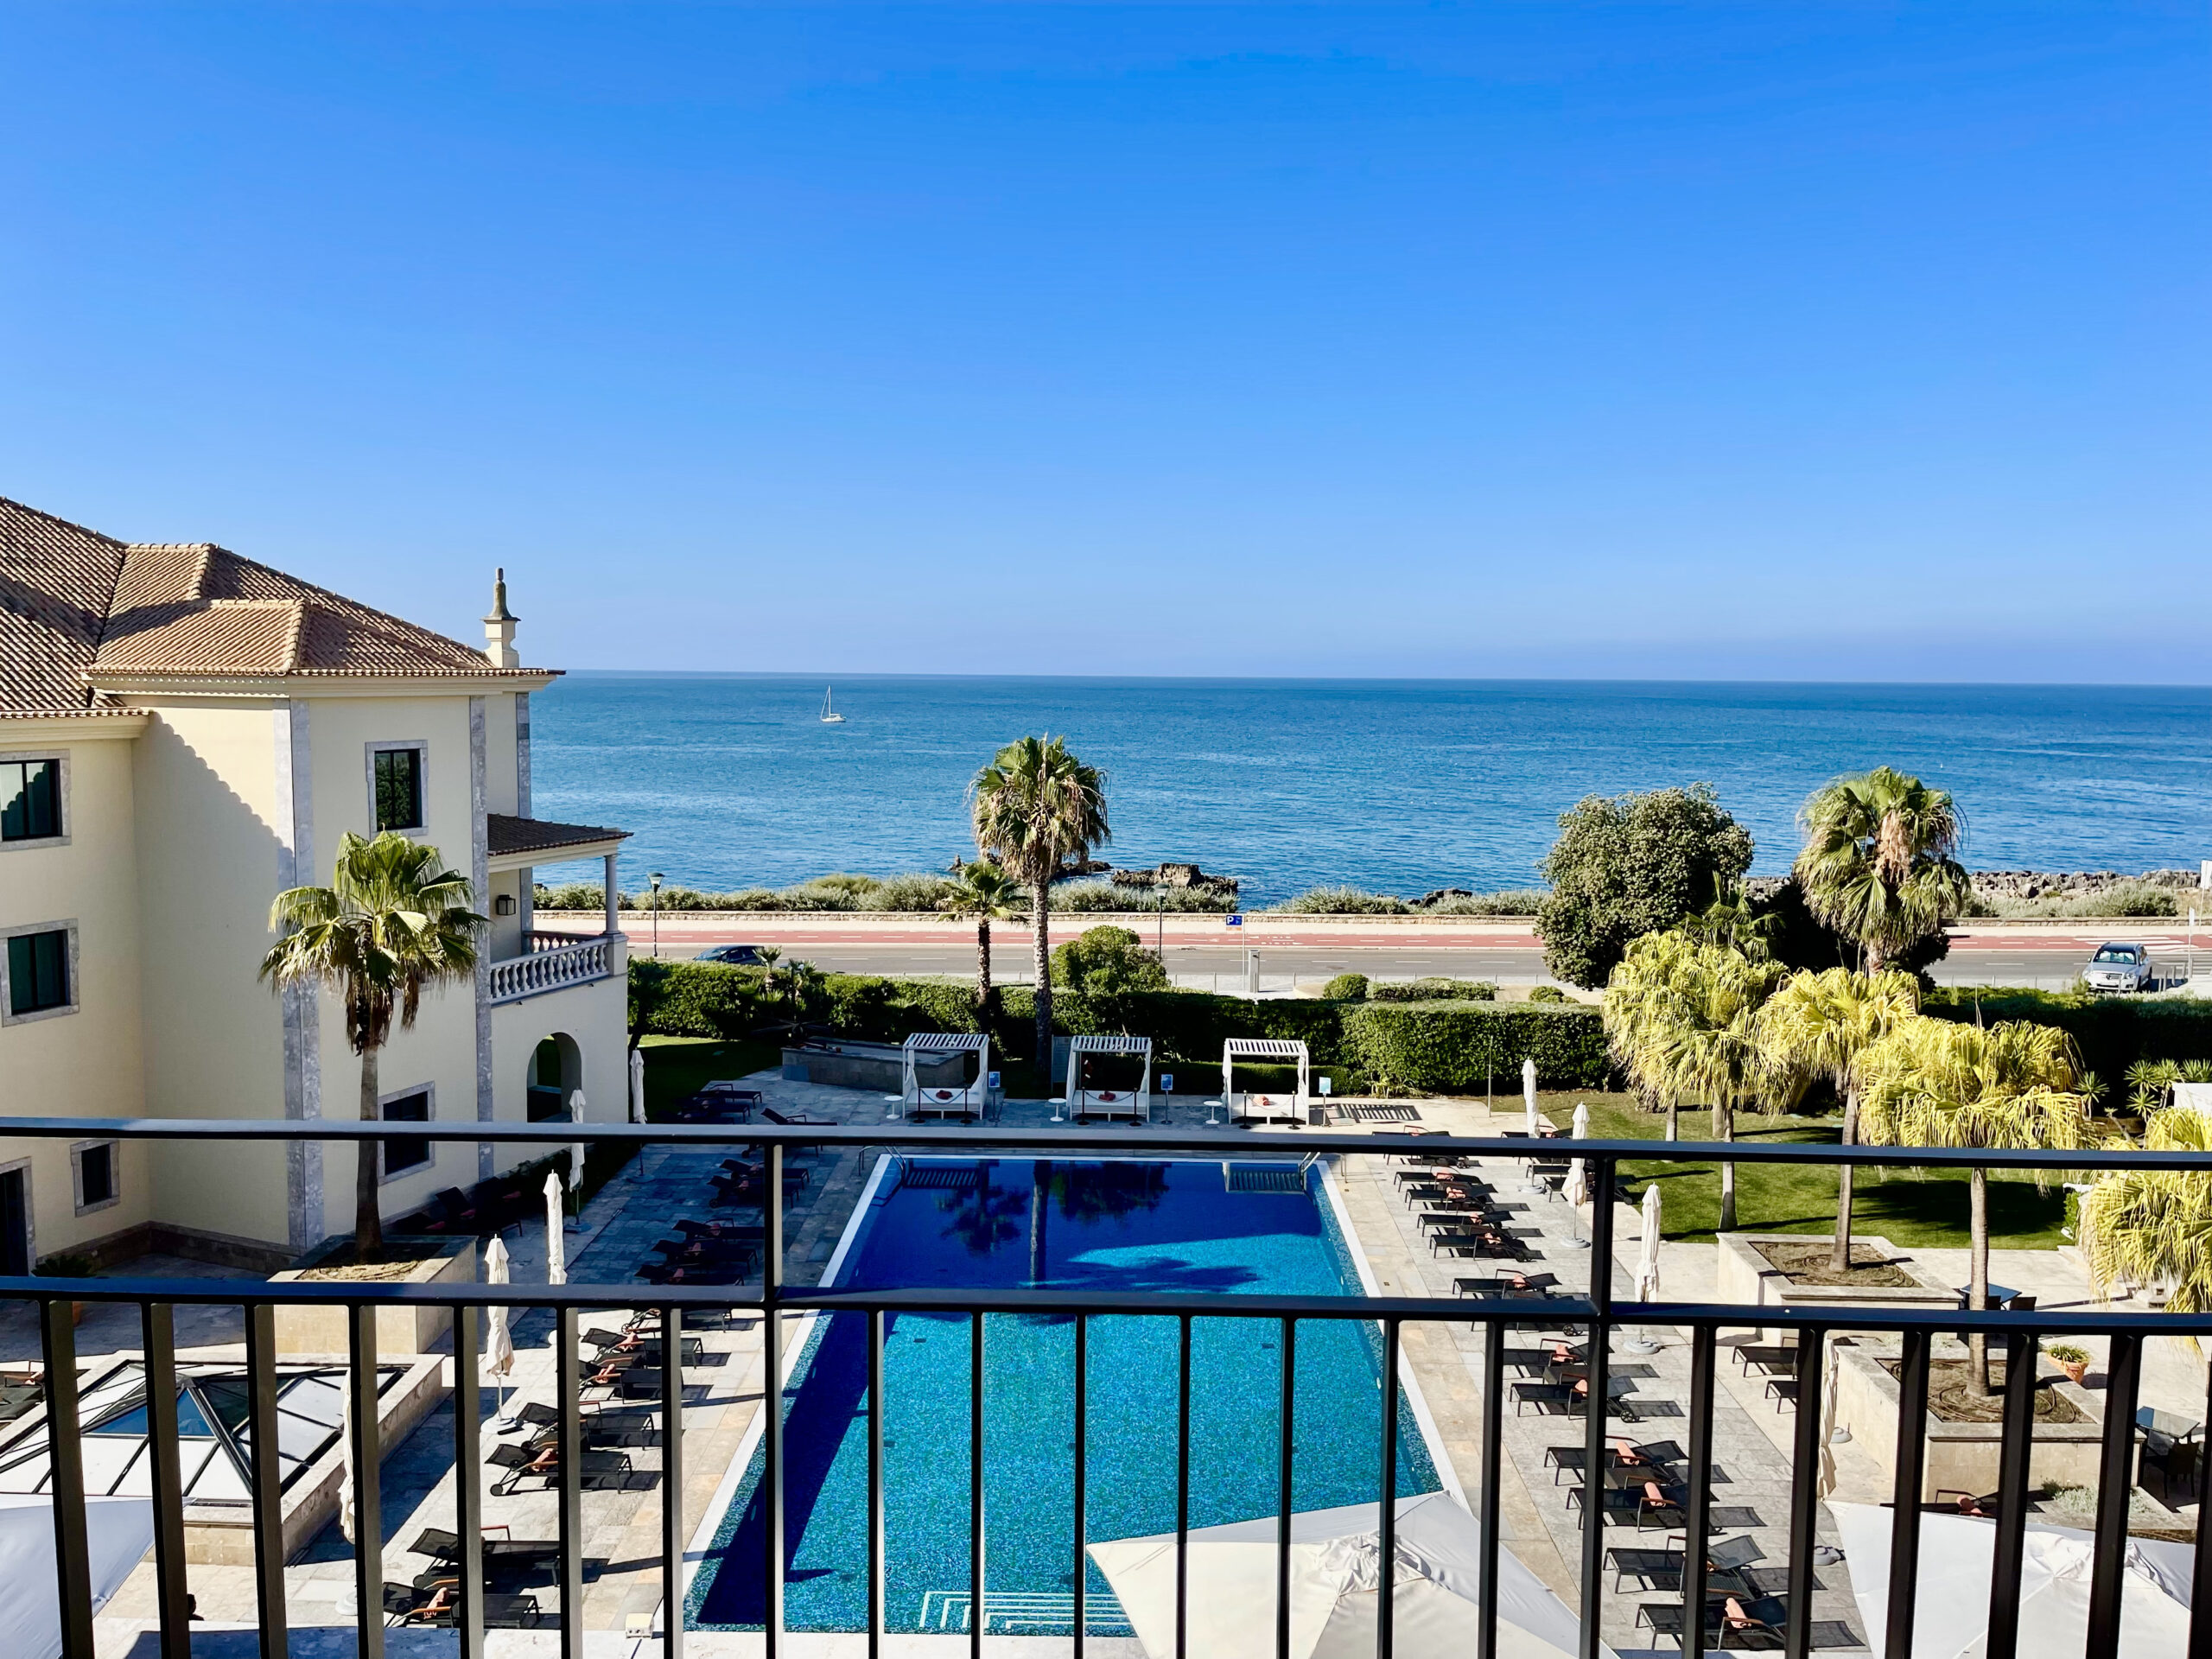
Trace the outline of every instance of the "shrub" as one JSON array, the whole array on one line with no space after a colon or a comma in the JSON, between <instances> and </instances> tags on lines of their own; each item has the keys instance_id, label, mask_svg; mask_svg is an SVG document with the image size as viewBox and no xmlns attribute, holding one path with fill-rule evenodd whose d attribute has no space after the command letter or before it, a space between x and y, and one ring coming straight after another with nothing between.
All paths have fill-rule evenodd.
<instances>
[{"instance_id":1,"label":"shrub","mask_svg":"<svg viewBox=\"0 0 2212 1659\"><path fill-rule=\"evenodd\" d=\"M1325 998L1343 1001L1362 1001L1367 999L1370 990L1370 981L1367 976L1357 973L1344 973L1334 976L1323 988L1322 995Z\"/></svg>"},{"instance_id":2,"label":"shrub","mask_svg":"<svg viewBox=\"0 0 2212 1659\"><path fill-rule=\"evenodd\" d=\"M2173 918L2180 913L2175 892L2170 888L2139 880L2127 880L2101 891L2069 896L2057 895L2033 899L1992 899L1979 895L1982 913L2006 918Z\"/></svg>"},{"instance_id":3,"label":"shrub","mask_svg":"<svg viewBox=\"0 0 2212 1659\"><path fill-rule=\"evenodd\" d=\"M1055 912L1120 912L1139 908L1135 894L1102 880L1084 880L1054 887L1052 895L1052 907Z\"/></svg>"},{"instance_id":4,"label":"shrub","mask_svg":"<svg viewBox=\"0 0 2212 1659\"><path fill-rule=\"evenodd\" d=\"M1544 943L1547 965L1554 976L1586 988L1603 987L1630 941L1649 932L1669 931L1735 887L1753 859L1753 839L1719 804L1708 785L1614 797L1587 797L1560 818L1561 833L1541 868L1551 890L1538 911L1537 930Z\"/></svg>"},{"instance_id":5,"label":"shrub","mask_svg":"<svg viewBox=\"0 0 2212 1659\"><path fill-rule=\"evenodd\" d=\"M895 875L879 883L864 896L863 908L872 911L903 912L933 912L955 890L957 884L948 876L936 874L916 873Z\"/></svg>"},{"instance_id":6,"label":"shrub","mask_svg":"<svg viewBox=\"0 0 2212 1659\"><path fill-rule=\"evenodd\" d=\"M1169 988L1169 980L1158 957L1145 949L1138 936L1126 928L1109 925L1095 927L1054 949L1051 960L1054 987L1064 987L1094 998L1118 998L1137 991L1160 991Z\"/></svg>"},{"instance_id":7,"label":"shrub","mask_svg":"<svg viewBox=\"0 0 2212 1659\"><path fill-rule=\"evenodd\" d=\"M2102 997L2080 991L2047 992L2018 988L1942 986L1923 993L1922 1011L1930 1016L1967 1022L1984 1021L2024 1020L2062 1028L2074 1039L2086 1069L2106 1084L2117 1085L2138 1063L2171 1060L2188 1063L2212 1054L2212 1003L2195 999ZM2106 1105L2118 1103L2108 1095Z\"/></svg>"},{"instance_id":8,"label":"shrub","mask_svg":"<svg viewBox=\"0 0 2212 1659\"><path fill-rule=\"evenodd\" d=\"M1442 915L1534 917L1548 894L1543 888L1448 896L1431 905L1414 906L1420 914Z\"/></svg>"},{"instance_id":9,"label":"shrub","mask_svg":"<svg viewBox=\"0 0 2212 1659\"><path fill-rule=\"evenodd\" d=\"M1551 1007L1460 1001L1402 1004L1370 1003L1346 1007L1344 1014L1342 1056L1391 1091L1463 1094L1479 1092L1492 1078L1517 1078L1523 1058L1535 1059L1539 1080L1553 1088L1605 1088L1612 1072L1599 1009L1580 1007Z\"/></svg>"},{"instance_id":10,"label":"shrub","mask_svg":"<svg viewBox=\"0 0 2212 1659\"><path fill-rule=\"evenodd\" d=\"M1413 909L1404 900L1389 895L1374 893L1350 886L1314 887L1270 908L1278 912L1295 914L1405 914Z\"/></svg>"},{"instance_id":11,"label":"shrub","mask_svg":"<svg viewBox=\"0 0 2212 1659\"><path fill-rule=\"evenodd\" d=\"M603 885L580 881L551 886L536 885L533 891L533 907L538 910L562 911L601 911L605 899ZM634 902L631 895L620 894L620 908L631 909Z\"/></svg>"},{"instance_id":12,"label":"shrub","mask_svg":"<svg viewBox=\"0 0 2212 1659\"><path fill-rule=\"evenodd\" d=\"M1539 984L1531 988L1525 999L1529 1003L1557 1005L1567 1003L1570 1000L1564 990L1554 985Z\"/></svg>"},{"instance_id":13,"label":"shrub","mask_svg":"<svg viewBox=\"0 0 2212 1659\"><path fill-rule=\"evenodd\" d=\"M1370 995L1376 1001L1402 1002L1452 1000L1495 1001L1497 988L1493 982L1465 981L1438 977L1427 977L1404 982L1374 985Z\"/></svg>"}]
</instances>

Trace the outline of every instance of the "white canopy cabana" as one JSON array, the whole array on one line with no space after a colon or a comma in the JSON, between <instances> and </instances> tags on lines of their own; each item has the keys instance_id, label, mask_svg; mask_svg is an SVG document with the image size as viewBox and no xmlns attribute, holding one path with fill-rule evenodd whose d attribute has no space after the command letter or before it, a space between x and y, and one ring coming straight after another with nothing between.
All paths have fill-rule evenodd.
<instances>
[{"instance_id":1,"label":"white canopy cabana","mask_svg":"<svg viewBox=\"0 0 2212 1659\"><path fill-rule=\"evenodd\" d=\"M1154 1043L1150 1038L1123 1035L1077 1035L1070 1039L1063 1109L1069 1117L1127 1117L1135 1122L1149 1122ZM1142 1058L1142 1077L1135 1090L1101 1090L1081 1087L1082 1058L1093 1054Z\"/></svg>"},{"instance_id":2,"label":"white canopy cabana","mask_svg":"<svg viewBox=\"0 0 2212 1659\"><path fill-rule=\"evenodd\" d=\"M1482 1573L1479 1529L1474 1518L1446 1495L1437 1493L1398 1500L1394 1576L1394 1651L1404 1659L1459 1659L1477 1649ZM1291 1519L1291 1659L1367 1659L1376 1652L1382 1566L1379 1503L1294 1514ZM1276 1651L1277 1521L1272 1517L1191 1530L1185 1644L1190 1659L1271 1659ZM1168 1659L1176 1653L1176 1538L1171 1534L1091 1544L1088 1552L1106 1575L1149 1659ZM1511 1551L1501 1548L1497 1559L1497 1650L1500 1659L1571 1659L1580 1649L1575 1615Z\"/></svg>"},{"instance_id":3,"label":"white canopy cabana","mask_svg":"<svg viewBox=\"0 0 2212 1659\"><path fill-rule=\"evenodd\" d=\"M1309 1058L1306 1045L1301 1041L1273 1039L1230 1038L1224 1041L1223 1065L1223 1096L1231 1119L1303 1119L1310 1091ZM1236 1062L1240 1059L1276 1064L1294 1063L1298 1071L1294 1096L1236 1092L1233 1074Z\"/></svg>"},{"instance_id":4,"label":"white canopy cabana","mask_svg":"<svg viewBox=\"0 0 2212 1659\"><path fill-rule=\"evenodd\" d=\"M981 1120L988 1096L988 1038L983 1033L913 1033L902 1044L902 1109L910 1118L929 1115L970 1116ZM977 1070L974 1083L960 1087L922 1087L917 1075L917 1058L922 1054L973 1052L977 1058Z\"/></svg>"}]
</instances>

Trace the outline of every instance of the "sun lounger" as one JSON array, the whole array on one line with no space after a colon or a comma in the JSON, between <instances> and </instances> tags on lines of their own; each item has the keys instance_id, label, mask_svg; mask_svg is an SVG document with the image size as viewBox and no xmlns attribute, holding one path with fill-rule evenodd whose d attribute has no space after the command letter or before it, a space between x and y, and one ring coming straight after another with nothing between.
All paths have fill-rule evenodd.
<instances>
[{"instance_id":1,"label":"sun lounger","mask_svg":"<svg viewBox=\"0 0 2212 1659\"><path fill-rule=\"evenodd\" d=\"M1708 1601L1706 1618L1706 1637L1715 1648L1751 1650L1777 1650L1784 1645L1780 1629L1785 1609L1779 1598L1758 1598L1747 1602L1739 1598L1720 1597ZM1637 1624L1651 1629L1656 1636L1669 1637L1680 1647L1685 1636L1684 1609L1677 1603L1648 1603L1638 1606ZM1816 1646L1840 1645L1832 1640L1815 1643Z\"/></svg>"},{"instance_id":2,"label":"sun lounger","mask_svg":"<svg viewBox=\"0 0 2212 1659\"><path fill-rule=\"evenodd\" d=\"M671 1224L678 1232L693 1238L729 1238L758 1243L765 1239L766 1227L757 1224L712 1223L679 1217Z\"/></svg>"},{"instance_id":3,"label":"sun lounger","mask_svg":"<svg viewBox=\"0 0 2212 1659\"><path fill-rule=\"evenodd\" d=\"M494 1446L484 1456L486 1465L508 1471L502 1484L493 1487L493 1495L505 1496L513 1492L523 1478L540 1479L549 1491L557 1485L561 1478L557 1457L547 1459L518 1446L502 1445ZM627 1453L619 1451L584 1452L580 1467L583 1483L588 1485L626 1476L632 1471Z\"/></svg>"},{"instance_id":4,"label":"sun lounger","mask_svg":"<svg viewBox=\"0 0 2212 1659\"><path fill-rule=\"evenodd\" d=\"M763 1106L761 1115L765 1120L780 1125L827 1127L835 1126L835 1120L823 1119L802 1114L786 1114L776 1109Z\"/></svg>"},{"instance_id":5,"label":"sun lounger","mask_svg":"<svg viewBox=\"0 0 2212 1659\"><path fill-rule=\"evenodd\" d=\"M487 1538L481 1541L482 1563L487 1579L511 1580L557 1575L561 1550L557 1541ZM455 1534L440 1529L425 1529L410 1547L410 1551L446 1565L436 1571L447 1572L461 1560L461 1541Z\"/></svg>"},{"instance_id":6,"label":"sun lounger","mask_svg":"<svg viewBox=\"0 0 2212 1659\"><path fill-rule=\"evenodd\" d=\"M452 1627L458 1615L457 1580L441 1580L425 1589L385 1582L382 1604L387 1619L404 1626ZM537 1626L541 1617L534 1597L485 1591L479 1595L483 1624L487 1629L526 1629Z\"/></svg>"}]
</instances>

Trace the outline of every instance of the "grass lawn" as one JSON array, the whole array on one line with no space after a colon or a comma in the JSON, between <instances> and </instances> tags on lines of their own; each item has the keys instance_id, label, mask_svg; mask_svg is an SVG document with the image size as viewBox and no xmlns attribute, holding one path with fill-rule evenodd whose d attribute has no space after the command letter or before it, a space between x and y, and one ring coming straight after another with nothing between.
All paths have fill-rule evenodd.
<instances>
[{"instance_id":1,"label":"grass lawn","mask_svg":"<svg viewBox=\"0 0 2212 1659\"><path fill-rule=\"evenodd\" d=\"M675 1103L693 1094L708 1081L737 1078L780 1065L780 1050L766 1042L645 1035L639 1041L645 1064L644 1082L647 1122L663 1121Z\"/></svg>"},{"instance_id":2,"label":"grass lawn","mask_svg":"<svg viewBox=\"0 0 2212 1659\"><path fill-rule=\"evenodd\" d=\"M1904 1247L1968 1247L1968 1180L1966 1173L1924 1175L1861 1170L1854 1184L1853 1232L1880 1235ZM1836 1174L1832 1167L1738 1165L1736 1172L1738 1230L1815 1234L1833 1233L1836 1205ZM1640 1204L1646 1186L1655 1179L1662 1185L1665 1238L1680 1241L1710 1241L1718 1221L1719 1179L1717 1163L1624 1161L1620 1171L1631 1200ZM1990 1183L1992 1244L1999 1249L2050 1249L2063 1243L2063 1192L2056 1184L2043 1194L2031 1181L1993 1172ZM1594 1138L1662 1141L1665 1116L1644 1112L1630 1095L1539 1095L1539 1108L1553 1122L1567 1127L1577 1102L1588 1103ZM1837 1144L1840 1119L1789 1116L1761 1117L1745 1114L1737 1119L1738 1141ZM1680 1128L1685 1138L1703 1140L1711 1135L1708 1112L1682 1112Z\"/></svg>"}]
</instances>

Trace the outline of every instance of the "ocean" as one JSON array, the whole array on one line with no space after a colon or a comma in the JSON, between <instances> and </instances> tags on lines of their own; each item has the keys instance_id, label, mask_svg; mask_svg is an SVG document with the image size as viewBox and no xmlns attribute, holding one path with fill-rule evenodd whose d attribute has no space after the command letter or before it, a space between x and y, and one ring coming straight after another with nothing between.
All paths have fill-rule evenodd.
<instances>
[{"instance_id":1,"label":"ocean","mask_svg":"<svg viewBox=\"0 0 2212 1659\"><path fill-rule=\"evenodd\" d=\"M1970 868L2190 869L2212 852L2212 688L879 677L836 683L841 725L820 722L823 682L783 676L576 672L532 699L534 810L540 817L618 825L634 832L622 861L626 887L659 869L674 883L717 889L785 885L837 869L880 874L939 868L971 852L964 789L997 747L1026 733L1058 734L1106 774L1113 842L1102 855L1125 867L1177 859L1241 878L1249 906L1336 882L1409 896L1446 886L1483 890L1532 886L1560 813L1585 796L1705 781L1757 839L1758 874L1786 870L1798 845L1794 817L1808 791L1839 774L1886 762L1952 791L1963 812Z\"/></svg>"}]
</instances>

